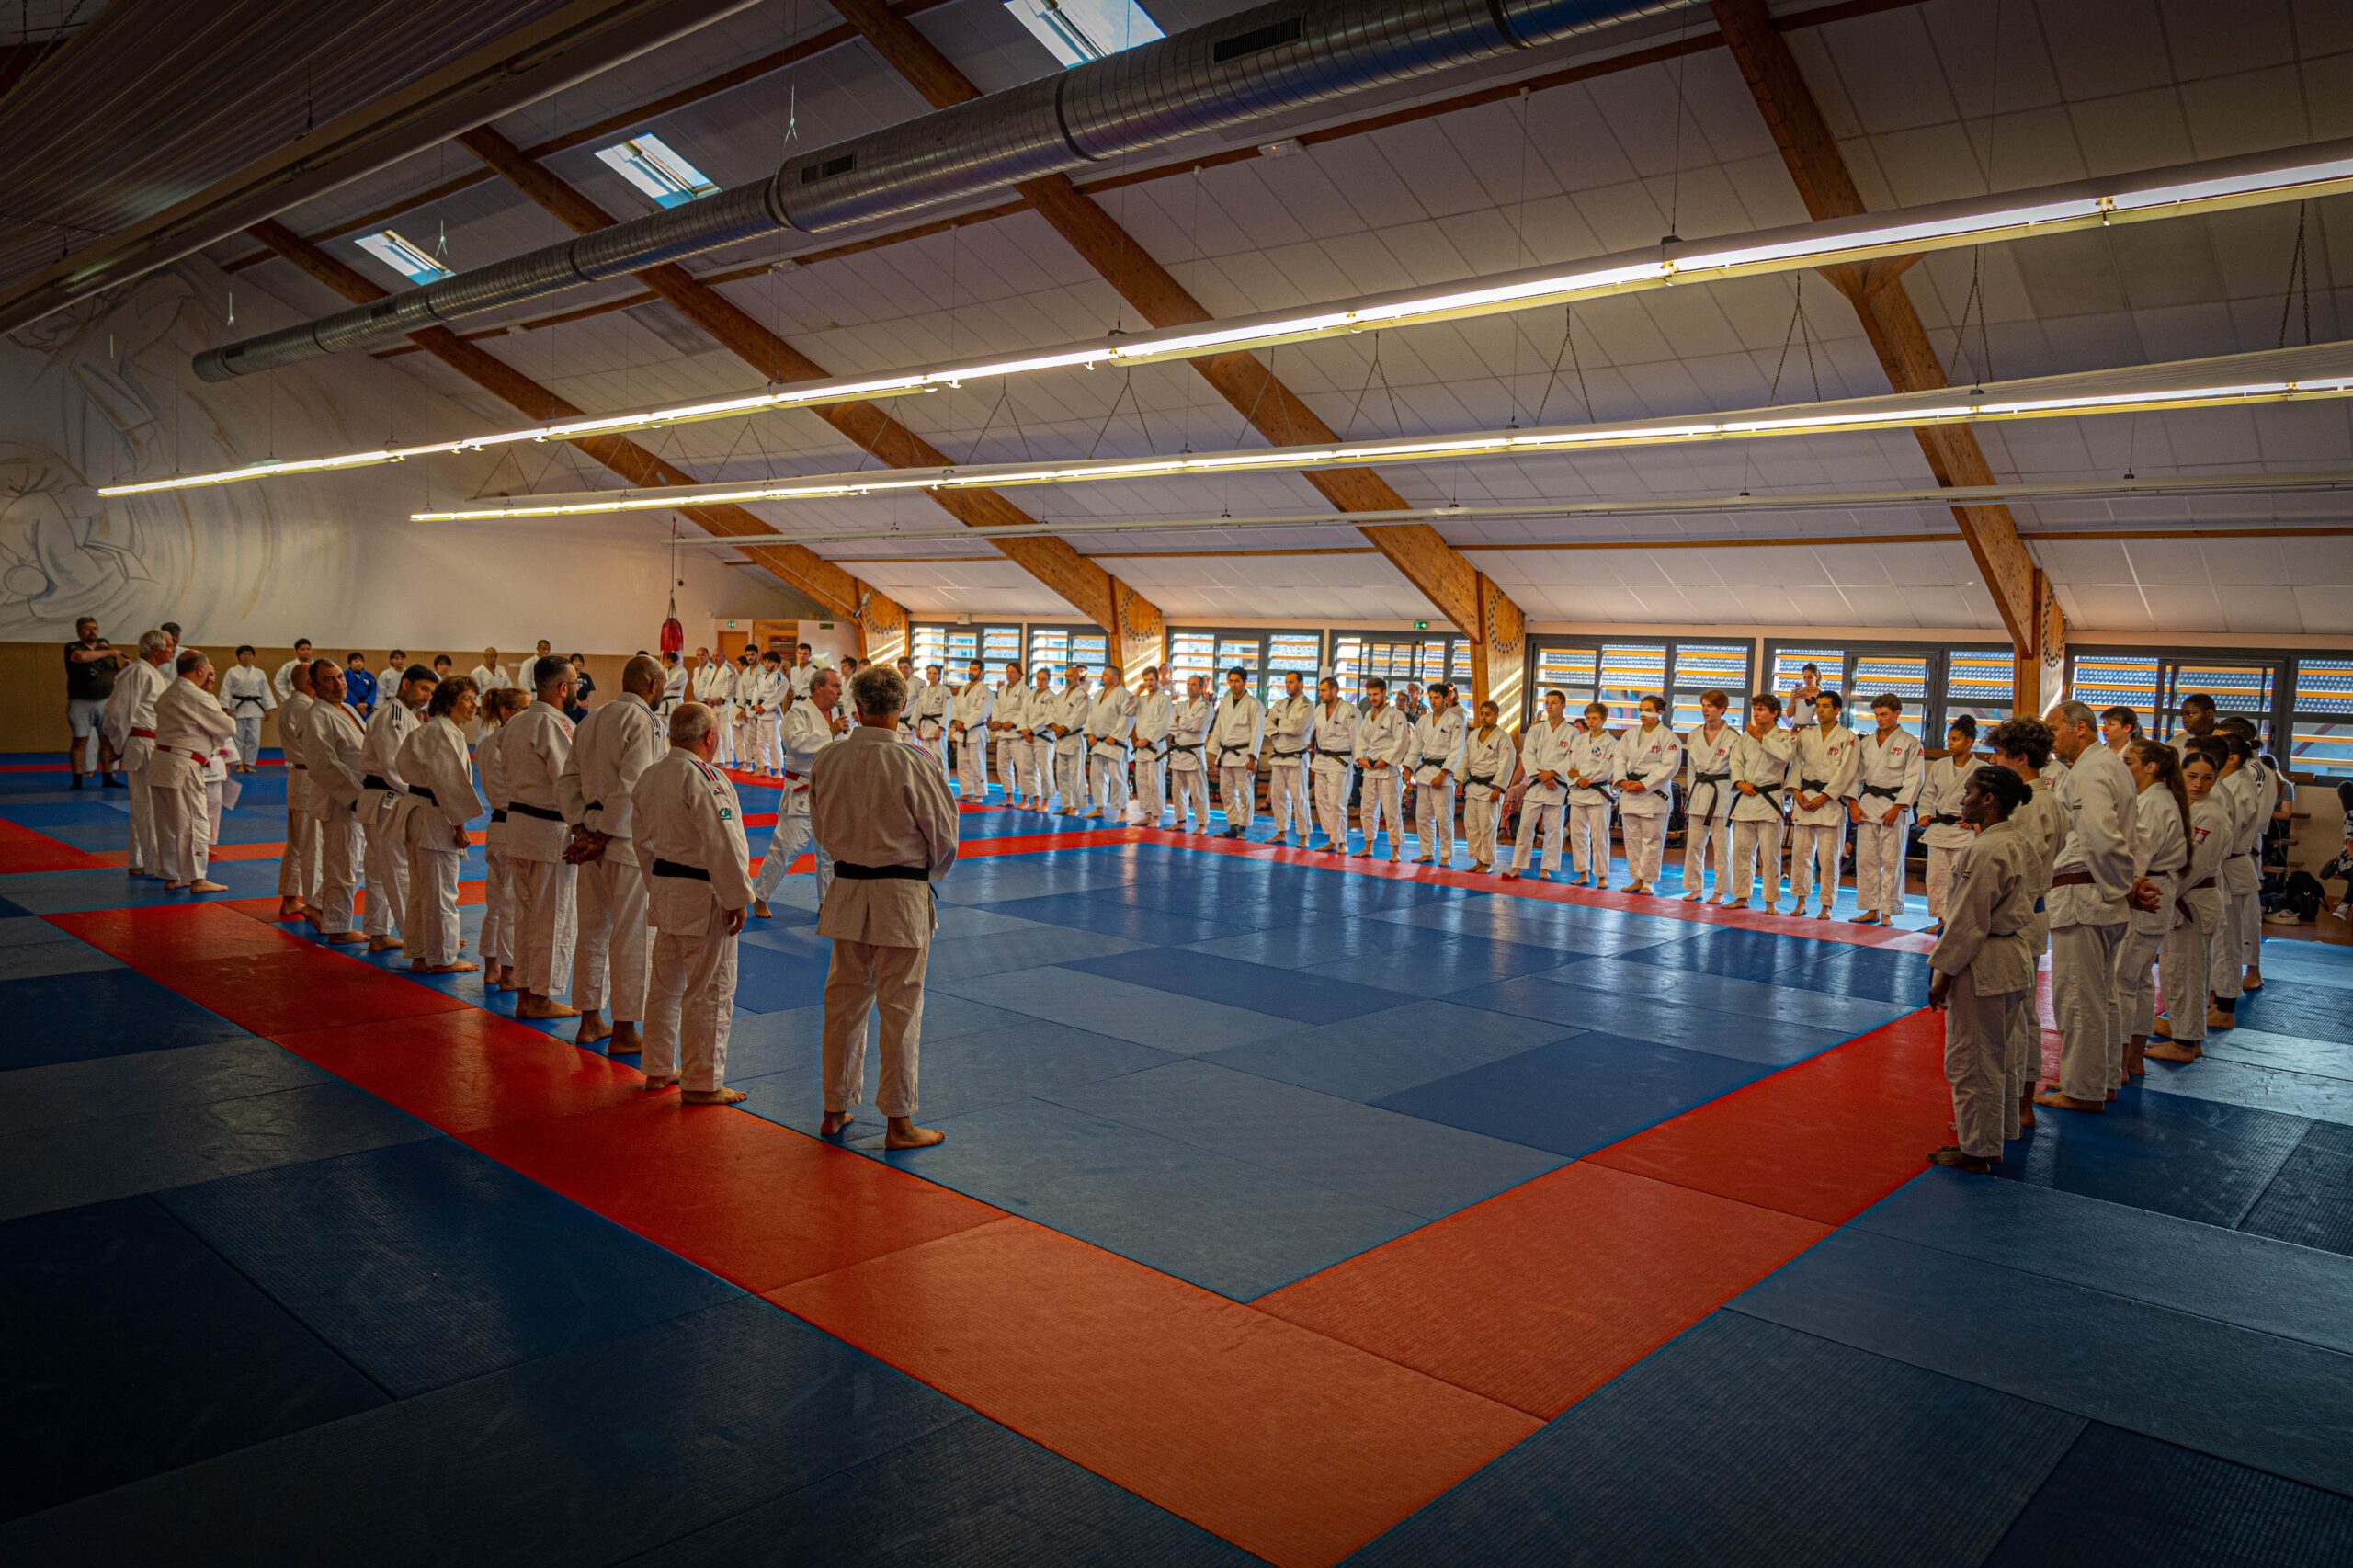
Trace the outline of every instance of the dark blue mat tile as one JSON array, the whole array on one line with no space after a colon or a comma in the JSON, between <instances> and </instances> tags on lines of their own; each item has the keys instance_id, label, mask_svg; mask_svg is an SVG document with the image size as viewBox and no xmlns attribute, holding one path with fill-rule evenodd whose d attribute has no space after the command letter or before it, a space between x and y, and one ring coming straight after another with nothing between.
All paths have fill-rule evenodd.
<instances>
[{"instance_id":1,"label":"dark blue mat tile","mask_svg":"<svg viewBox=\"0 0 2353 1568\"><path fill-rule=\"evenodd\" d=\"M676 1321L570 1351L233 1454L21 1522L0 1535L0 1556L17 1562L221 1564L313 1563L413 1568L419 1562L536 1565L620 1562L913 1441L966 1415L961 1406L757 1299L745 1297Z\"/></svg>"},{"instance_id":2,"label":"dark blue mat tile","mask_svg":"<svg viewBox=\"0 0 2353 1568\"><path fill-rule=\"evenodd\" d=\"M813 1064L820 1060L824 1011L820 1004L770 1014L736 1014L731 1032L727 1069L731 1079L752 1077ZM926 989L921 1042L926 1053L954 1038L1036 1022L1027 1015L967 1000L936 988ZM879 1036L879 1018L870 1013L866 1032L870 1048Z\"/></svg>"},{"instance_id":3,"label":"dark blue mat tile","mask_svg":"<svg viewBox=\"0 0 2353 1568\"><path fill-rule=\"evenodd\" d=\"M1394 992L1322 977L1311 971L1289 971L1191 951L1156 949L1063 962L1064 967L1176 994L1209 1000L1313 1026L1341 1021L1396 1005Z\"/></svg>"},{"instance_id":4,"label":"dark blue mat tile","mask_svg":"<svg viewBox=\"0 0 2353 1568\"><path fill-rule=\"evenodd\" d=\"M0 915L0 949L24 945L41 945L60 939L63 934L59 927L39 917L18 914Z\"/></svg>"},{"instance_id":5,"label":"dark blue mat tile","mask_svg":"<svg viewBox=\"0 0 2353 1568\"><path fill-rule=\"evenodd\" d=\"M2304 1568L2311 1564L2353 1561L2353 1500L2099 1423L2089 1425L1986 1562L1986 1568L2073 1568L2092 1562L2128 1562L2151 1568Z\"/></svg>"},{"instance_id":6,"label":"dark blue mat tile","mask_svg":"<svg viewBox=\"0 0 2353 1568\"><path fill-rule=\"evenodd\" d=\"M830 963L830 951L787 954L767 947L739 945L736 1006L740 1012L767 1013L822 1004L824 982Z\"/></svg>"},{"instance_id":7,"label":"dark blue mat tile","mask_svg":"<svg viewBox=\"0 0 2353 1568\"><path fill-rule=\"evenodd\" d=\"M1062 926L1020 921L1009 923L1014 928L976 936L953 937L935 937L926 970L927 982L938 982L1082 960L1147 949L1147 942ZM992 913L985 910L971 910L975 914Z\"/></svg>"},{"instance_id":8,"label":"dark blue mat tile","mask_svg":"<svg viewBox=\"0 0 2353 1568\"><path fill-rule=\"evenodd\" d=\"M1312 966L1302 973L1382 988L1410 995L1444 996L1557 968L1563 955L1550 949L1482 937L1419 932L1422 940L1406 950L1360 956Z\"/></svg>"},{"instance_id":9,"label":"dark blue mat tile","mask_svg":"<svg viewBox=\"0 0 2353 1568\"><path fill-rule=\"evenodd\" d=\"M36 976L0 982L0 1017L9 1019L9 1028L0 1036L0 1069L11 1069L168 1049L246 1038L246 1032L227 1019L181 997L156 982L124 967L85 973Z\"/></svg>"},{"instance_id":10,"label":"dark blue mat tile","mask_svg":"<svg viewBox=\"0 0 2353 1568\"><path fill-rule=\"evenodd\" d=\"M1733 1310L2331 1490L2353 1492L2353 1357L1847 1227L1835 1233L1732 1301Z\"/></svg>"},{"instance_id":11,"label":"dark blue mat tile","mask_svg":"<svg viewBox=\"0 0 2353 1568\"><path fill-rule=\"evenodd\" d=\"M89 944L58 934L56 940L0 945L0 982L43 976L75 975L124 967L118 961Z\"/></svg>"},{"instance_id":12,"label":"dark blue mat tile","mask_svg":"<svg viewBox=\"0 0 2353 1568\"><path fill-rule=\"evenodd\" d=\"M1009 1015L1019 1021L1008 1028L936 1040L926 1027L921 1062L920 1099L924 1112L956 1116L1182 1060L1172 1053L1065 1026ZM824 1114L820 1049L813 1039L794 1062L759 1076L743 1076L731 1055L729 1083L749 1095L743 1108L781 1124L805 1130L814 1127ZM879 1047L870 1039L865 1083L880 1083Z\"/></svg>"},{"instance_id":13,"label":"dark blue mat tile","mask_svg":"<svg viewBox=\"0 0 2353 1568\"><path fill-rule=\"evenodd\" d=\"M0 1218L13 1218L438 1136L430 1126L343 1082L332 1080L266 1094L22 1131L0 1139Z\"/></svg>"},{"instance_id":14,"label":"dark blue mat tile","mask_svg":"<svg viewBox=\"0 0 2353 1568\"><path fill-rule=\"evenodd\" d=\"M2274 977L2312 984L2343 989L2353 988L2353 950L2338 945L2312 941L2267 939L2262 950L2263 970L2268 980Z\"/></svg>"},{"instance_id":15,"label":"dark blue mat tile","mask_svg":"<svg viewBox=\"0 0 2353 1568\"><path fill-rule=\"evenodd\" d=\"M960 863L938 886L941 901L963 903L996 903L1118 885L1132 880L1140 872L1133 861L1106 850L1065 850L1022 856L992 858Z\"/></svg>"},{"instance_id":16,"label":"dark blue mat tile","mask_svg":"<svg viewBox=\"0 0 2353 1568\"><path fill-rule=\"evenodd\" d=\"M1927 955L1876 948L1824 944L1831 950L1779 983L1850 997L1873 999L1914 1007L1926 1006L1930 975Z\"/></svg>"},{"instance_id":17,"label":"dark blue mat tile","mask_svg":"<svg viewBox=\"0 0 2353 1568\"><path fill-rule=\"evenodd\" d=\"M1427 931L1391 922L1333 917L1286 925L1189 945L1188 950L1282 969L1298 969L1373 955L1395 956L1411 953L1437 939Z\"/></svg>"},{"instance_id":18,"label":"dark blue mat tile","mask_svg":"<svg viewBox=\"0 0 2353 1568\"><path fill-rule=\"evenodd\" d=\"M32 916L34 912L6 897L0 897L0 918L19 919Z\"/></svg>"},{"instance_id":19,"label":"dark blue mat tile","mask_svg":"<svg viewBox=\"0 0 2353 1568\"><path fill-rule=\"evenodd\" d=\"M0 1438L11 1459L0 1471L0 1517L13 1518L386 1403L386 1395L147 1199L140 1197L0 1224L0 1327L16 1349L0 1373ZM163 1560L142 1552L117 1559L123 1562ZM0 1536L0 1557L24 1562L11 1552Z\"/></svg>"},{"instance_id":20,"label":"dark blue mat tile","mask_svg":"<svg viewBox=\"0 0 2353 1568\"><path fill-rule=\"evenodd\" d=\"M2241 999L2240 1013L2247 1027L2259 1030L2353 1045L2353 1012L2341 987L2267 976L2264 988Z\"/></svg>"},{"instance_id":21,"label":"dark blue mat tile","mask_svg":"<svg viewBox=\"0 0 2353 1568\"><path fill-rule=\"evenodd\" d=\"M1848 1222L1880 1234L2353 1354L2353 1316L2343 1310L2353 1298L2353 1259L2133 1208L2016 1182L1989 1181L1958 1173L1929 1169Z\"/></svg>"},{"instance_id":22,"label":"dark blue mat tile","mask_svg":"<svg viewBox=\"0 0 2353 1568\"><path fill-rule=\"evenodd\" d=\"M1637 962L1616 959L1588 959L1545 971L1544 977L1552 982L1632 997L1647 997L1677 1006L1795 1023L1854 1035L1870 1031L1914 1009L1906 1006L1695 971L1679 971L1657 962Z\"/></svg>"},{"instance_id":23,"label":"dark blue mat tile","mask_svg":"<svg viewBox=\"0 0 2353 1568\"><path fill-rule=\"evenodd\" d=\"M1457 993L1451 999L1463 1004L1557 1022L1564 1028L1609 1033L1768 1067L1790 1065L1852 1037L1853 1031L1840 1028L1817 1028L1771 1017L1678 1006L1650 996L1555 983L1551 974L1540 974Z\"/></svg>"},{"instance_id":24,"label":"dark blue mat tile","mask_svg":"<svg viewBox=\"0 0 2353 1568\"><path fill-rule=\"evenodd\" d=\"M1771 984L1794 984L1793 973L1824 955L1822 943L1806 938L1733 926L1700 926L1686 940L1668 949L1629 955L1632 961L1659 964L1677 971L1718 975Z\"/></svg>"},{"instance_id":25,"label":"dark blue mat tile","mask_svg":"<svg viewBox=\"0 0 2353 1568\"><path fill-rule=\"evenodd\" d=\"M176 1107L207 1104L333 1081L330 1075L267 1040L242 1039L175 1050L99 1058L0 1073L0 1134L137 1115Z\"/></svg>"},{"instance_id":26,"label":"dark blue mat tile","mask_svg":"<svg viewBox=\"0 0 2353 1568\"><path fill-rule=\"evenodd\" d=\"M2207 1057L2280 1069L2311 1075L2353 1082L2353 1052L2338 1042L2268 1033L2243 1026L2229 1031L2211 1031L2204 1047Z\"/></svg>"},{"instance_id":27,"label":"dark blue mat tile","mask_svg":"<svg viewBox=\"0 0 2353 1568\"><path fill-rule=\"evenodd\" d=\"M1560 953L1563 963L1582 957L1608 956L1686 942L1707 927L1668 918L1504 894L1472 895L1452 901L1376 913L1372 917L1445 933L1515 943Z\"/></svg>"},{"instance_id":28,"label":"dark blue mat tile","mask_svg":"<svg viewBox=\"0 0 2353 1568\"><path fill-rule=\"evenodd\" d=\"M1368 1102L1579 1033L1545 1021L1441 1001L1411 1002L1333 1026L1290 1033L1204 1055L1201 1060L1351 1100Z\"/></svg>"},{"instance_id":29,"label":"dark blue mat tile","mask_svg":"<svg viewBox=\"0 0 2353 1568\"><path fill-rule=\"evenodd\" d=\"M1202 1062L1178 1061L1165 1066L1064 1089L1050 1096L1058 1104L1291 1175L1306 1182L1428 1219L1442 1217L1565 1164L1562 1157Z\"/></svg>"},{"instance_id":30,"label":"dark blue mat tile","mask_svg":"<svg viewBox=\"0 0 2353 1568\"><path fill-rule=\"evenodd\" d=\"M2178 1096L2127 1090L2099 1116L2042 1111L2033 1132L2008 1149L1997 1172L2001 1176L2230 1228L2245 1217L2311 1123L2297 1118Z\"/></svg>"},{"instance_id":31,"label":"dark blue mat tile","mask_svg":"<svg viewBox=\"0 0 2353 1568\"><path fill-rule=\"evenodd\" d=\"M1244 1008L1166 992L1057 965L942 982L936 989L990 1006L1182 1054L1198 1054L1279 1036L1298 1028L1292 1021Z\"/></svg>"},{"instance_id":32,"label":"dark blue mat tile","mask_svg":"<svg viewBox=\"0 0 2353 1568\"><path fill-rule=\"evenodd\" d=\"M1235 1300L1247 1301L1393 1239L1422 1222L1418 1218L1207 1150L1039 1100L1027 1100L938 1119L949 1139L938 1147L892 1157L926 1178ZM881 1146L879 1128L864 1142Z\"/></svg>"},{"instance_id":33,"label":"dark blue mat tile","mask_svg":"<svg viewBox=\"0 0 2353 1568\"><path fill-rule=\"evenodd\" d=\"M1147 943L1171 945L1201 942L1284 922L1269 904L1220 904L1217 918L1186 916L1074 892L1062 892L991 903L998 912L1026 919Z\"/></svg>"},{"instance_id":34,"label":"dark blue mat tile","mask_svg":"<svg viewBox=\"0 0 2353 1568\"><path fill-rule=\"evenodd\" d=\"M388 1392L402 1398L686 1314L736 1295L735 1287L447 1138L436 1139L180 1188L156 1199L195 1233Z\"/></svg>"},{"instance_id":35,"label":"dark blue mat tile","mask_svg":"<svg viewBox=\"0 0 2353 1568\"><path fill-rule=\"evenodd\" d=\"M1376 1100L1377 1107L1570 1156L1581 1155L1707 1102L1765 1074L1756 1064L1604 1034L1587 1034L1549 1044Z\"/></svg>"},{"instance_id":36,"label":"dark blue mat tile","mask_svg":"<svg viewBox=\"0 0 2353 1568\"><path fill-rule=\"evenodd\" d=\"M1245 1568L1257 1558L990 1421L972 1416L817 1483L698 1532L633 1562L631 1568L788 1568L901 1564L921 1560L966 1568Z\"/></svg>"},{"instance_id":37,"label":"dark blue mat tile","mask_svg":"<svg viewBox=\"0 0 2353 1568\"><path fill-rule=\"evenodd\" d=\"M2246 1232L2339 1254L2353 1255L2353 1130L2331 1123L2316 1123L2309 1130L2241 1225Z\"/></svg>"},{"instance_id":38,"label":"dark blue mat tile","mask_svg":"<svg viewBox=\"0 0 2353 1568\"><path fill-rule=\"evenodd\" d=\"M1660 1348L1349 1559L1350 1568L1385 1568L1469 1561L1520 1564L1878 1563L1974 1568L2083 1428L2082 1421L2029 1402L1752 1320L1719 1312ZM1970 1433L1969 1463L1955 1463L1954 1434Z\"/></svg>"},{"instance_id":39,"label":"dark blue mat tile","mask_svg":"<svg viewBox=\"0 0 2353 1568\"><path fill-rule=\"evenodd\" d=\"M2353 1077L2326 1076L2228 1059L2210 1052L2200 1061L2184 1066L2151 1061L2142 1085L2144 1092L2178 1095L2317 1120L2353 1125ZM2347 1062L2347 1072L2353 1072L2353 1051L2342 1047L2329 1047Z\"/></svg>"}]
</instances>

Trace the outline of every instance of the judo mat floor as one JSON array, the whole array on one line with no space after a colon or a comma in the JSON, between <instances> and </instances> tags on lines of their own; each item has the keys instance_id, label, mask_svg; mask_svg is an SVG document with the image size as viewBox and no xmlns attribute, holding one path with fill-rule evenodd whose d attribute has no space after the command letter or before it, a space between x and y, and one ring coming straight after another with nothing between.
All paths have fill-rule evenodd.
<instances>
[{"instance_id":1,"label":"judo mat floor","mask_svg":"<svg viewBox=\"0 0 2353 1568\"><path fill-rule=\"evenodd\" d=\"M2265 983L2199 1065L2153 1068L2101 1117L2048 1115L1989 1179L1925 1168L1949 1114L1921 935L1682 903L1563 888L983 807L964 811L965 857L942 886L923 1039L923 1115L945 1145L885 1153L870 1108L840 1145L815 1138L824 945L813 934L813 878L796 873L745 937L730 1068L742 1108L688 1108L467 975L426 980L272 921L284 795L274 768L247 778L215 873L232 891L201 904L125 876L123 801L16 757L0 778L0 1324L17 1350L0 1375L0 1562L10 1563L563 1563L1435 1564L1462 1562L2317 1563L2353 1561L2353 954L2273 940ZM777 797L744 785L756 853ZM463 910L470 942L482 916L477 851Z\"/></svg>"}]
</instances>

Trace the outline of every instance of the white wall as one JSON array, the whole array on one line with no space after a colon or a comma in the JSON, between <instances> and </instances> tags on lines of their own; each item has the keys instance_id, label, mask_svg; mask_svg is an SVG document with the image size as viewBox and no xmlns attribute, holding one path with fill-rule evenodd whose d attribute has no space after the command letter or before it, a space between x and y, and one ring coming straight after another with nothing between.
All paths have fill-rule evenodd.
<instances>
[{"instance_id":1,"label":"white wall","mask_svg":"<svg viewBox=\"0 0 2353 1568\"><path fill-rule=\"evenodd\" d=\"M519 525L417 525L410 512L468 495L489 472L487 459L432 460L319 479L300 478L126 498L97 495L98 484L378 445L454 436L482 424L400 369L359 356L212 386L188 369L189 354L225 336L267 330L290 319L282 306L250 289L236 292L236 328L222 323L233 283L199 260L146 278L122 298L55 315L0 340L0 641L63 639L77 615L93 614L118 639L165 619L179 620L191 642L284 644L304 635L325 646L528 646L542 635L563 649L604 653L655 645L673 583L663 524L647 518L566 519ZM790 618L807 607L761 574L720 564L710 549L678 551L678 616L691 628L716 619Z\"/></svg>"}]
</instances>

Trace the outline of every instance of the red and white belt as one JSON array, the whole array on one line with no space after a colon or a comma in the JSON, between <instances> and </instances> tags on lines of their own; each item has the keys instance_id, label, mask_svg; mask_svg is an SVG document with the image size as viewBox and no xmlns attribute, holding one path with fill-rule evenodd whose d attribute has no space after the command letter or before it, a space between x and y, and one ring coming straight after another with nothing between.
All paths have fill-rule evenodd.
<instances>
[{"instance_id":1,"label":"red and white belt","mask_svg":"<svg viewBox=\"0 0 2353 1568\"><path fill-rule=\"evenodd\" d=\"M144 728L133 727L129 731L129 734L133 737L154 739L157 732L151 728Z\"/></svg>"}]
</instances>

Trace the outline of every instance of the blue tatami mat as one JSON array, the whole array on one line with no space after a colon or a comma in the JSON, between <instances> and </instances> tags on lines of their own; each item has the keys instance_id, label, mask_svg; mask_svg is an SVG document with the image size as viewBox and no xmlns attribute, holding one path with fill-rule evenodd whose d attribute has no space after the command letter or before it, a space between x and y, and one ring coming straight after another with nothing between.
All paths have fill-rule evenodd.
<instances>
[{"instance_id":1,"label":"blue tatami mat","mask_svg":"<svg viewBox=\"0 0 2353 1568\"><path fill-rule=\"evenodd\" d=\"M2039 1113L2037 1129L2006 1152L1998 1176L2230 1228L2239 1223L2261 1196L2311 1124L2302 1119L2177 1095L2127 1089L2099 1115L2048 1110Z\"/></svg>"}]
</instances>

